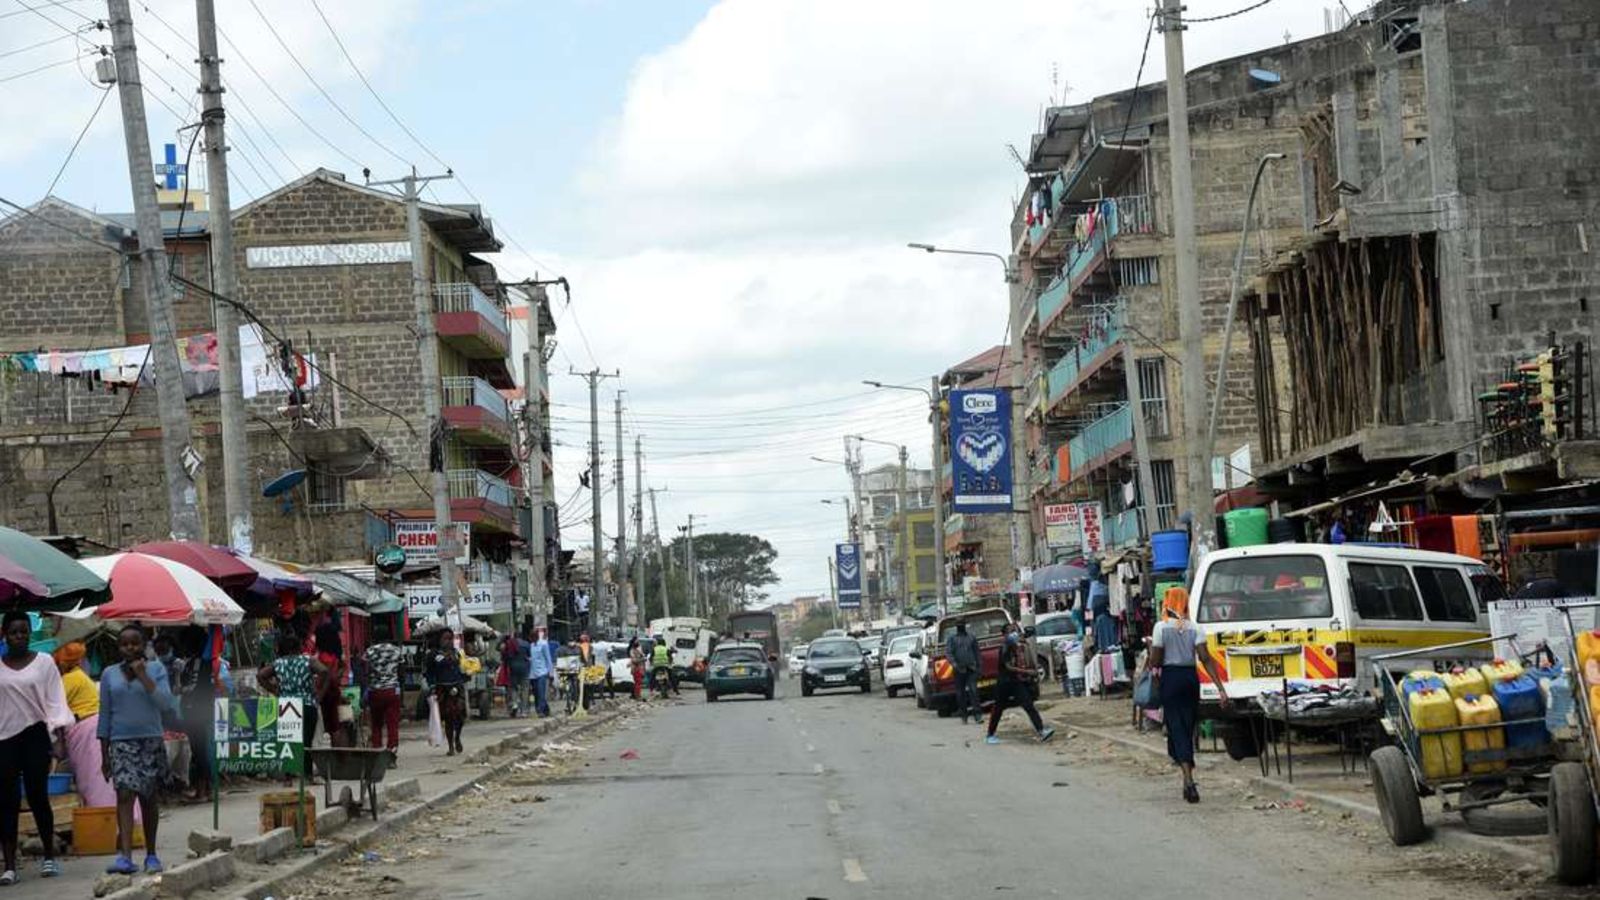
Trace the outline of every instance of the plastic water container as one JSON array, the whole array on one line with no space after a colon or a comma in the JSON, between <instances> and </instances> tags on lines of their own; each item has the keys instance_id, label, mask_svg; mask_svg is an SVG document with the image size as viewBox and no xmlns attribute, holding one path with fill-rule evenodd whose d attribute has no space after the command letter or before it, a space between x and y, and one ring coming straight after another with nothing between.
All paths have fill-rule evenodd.
<instances>
[{"instance_id":1,"label":"plastic water container","mask_svg":"<svg viewBox=\"0 0 1600 900\"><path fill-rule=\"evenodd\" d=\"M1526 748L1537 747L1548 743L1549 737L1543 722L1543 709L1539 689L1532 679L1524 675L1497 683L1493 687L1494 699L1500 710L1501 720L1509 723L1518 719L1536 719L1540 720L1519 725L1507 724L1506 729L1506 745L1511 748Z\"/></svg>"},{"instance_id":2,"label":"plastic water container","mask_svg":"<svg viewBox=\"0 0 1600 900\"><path fill-rule=\"evenodd\" d=\"M1575 701L1569 676L1563 672L1552 677L1541 679L1539 683L1545 710L1546 729L1554 734L1563 732L1576 724L1572 719L1571 714L1575 706Z\"/></svg>"},{"instance_id":3,"label":"plastic water container","mask_svg":"<svg viewBox=\"0 0 1600 900\"><path fill-rule=\"evenodd\" d=\"M1154 571L1184 570L1188 567L1189 540L1187 532L1182 530L1167 530L1153 532L1150 537L1152 552L1152 567Z\"/></svg>"},{"instance_id":4,"label":"plastic water container","mask_svg":"<svg viewBox=\"0 0 1600 900\"><path fill-rule=\"evenodd\" d=\"M1262 508L1246 508L1227 512L1223 516L1228 547L1244 547L1266 544L1268 540L1268 526L1269 514L1267 510Z\"/></svg>"},{"instance_id":5,"label":"plastic water container","mask_svg":"<svg viewBox=\"0 0 1600 900\"><path fill-rule=\"evenodd\" d=\"M1493 698L1486 695L1471 695L1455 699L1460 725L1494 725L1501 721L1500 710ZM1504 749L1506 741L1504 728L1497 727L1461 732L1464 752ZM1499 760L1466 763L1467 771L1477 774L1504 770L1507 766L1506 760Z\"/></svg>"},{"instance_id":6,"label":"plastic water container","mask_svg":"<svg viewBox=\"0 0 1600 900\"><path fill-rule=\"evenodd\" d=\"M1460 699L1467 696L1487 697L1489 693L1489 685L1480 670L1474 669L1456 669L1441 676L1442 682L1453 698Z\"/></svg>"},{"instance_id":7,"label":"plastic water container","mask_svg":"<svg viewBox=\"0 0 1600 900\"><path fill-rule=\"evenodd\" d=\"M1463 770L1461 732L1419 736L1418 748L1425 777L1434 779L1458 776ZM1409 695L1410 714L1415 727L1420 730L1455 727L1459 724L1455 701L1442 689L1423 688Z\"/></svg>"},{"instance_id":8,"label":"plastic water container","mask_svg":"<svg viewBox=\"0 0 1600 900\"><path fill-rule=\"evenodd\" d=\"M1401 690L1404 695L1409 696L1421 690L1427 690L1446 691L1446 686L1441 676L1432 670L1423 669L1413 671L1404 677L1401 683Z\"/></svg>"},{"instance_id":9,"label":"plastic water container","mask_svg":"<svg viewBox=\"0 0 1600 900\"><path fill-rule=\"evenodd\" d=\"M1480 669L1491 687L1501 682L1514 679L1523 675L1523 668L1520 662L1516 660L1509 660L1495 659L1491 663L1483 664Z\"/></svg>"}]
</instances>

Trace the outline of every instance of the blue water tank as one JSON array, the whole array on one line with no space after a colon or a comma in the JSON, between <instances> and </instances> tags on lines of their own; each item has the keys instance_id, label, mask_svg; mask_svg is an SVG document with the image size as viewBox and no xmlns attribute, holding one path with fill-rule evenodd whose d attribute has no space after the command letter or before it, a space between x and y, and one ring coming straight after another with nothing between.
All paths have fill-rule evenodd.
<instances>
[{"instance_id":1,"label":"blue water tank","mask_svg":"<svg viewBox=\"0 0 1600 900\"><path fill-rule=\"evenodd\" d=\"M1181 570L1186 569L1188 564L1189 544L1187 532L1182 530L1154 531L1151 536L1152 557L1152 568L1157 571Z\"/></svg>"}]
</instances>

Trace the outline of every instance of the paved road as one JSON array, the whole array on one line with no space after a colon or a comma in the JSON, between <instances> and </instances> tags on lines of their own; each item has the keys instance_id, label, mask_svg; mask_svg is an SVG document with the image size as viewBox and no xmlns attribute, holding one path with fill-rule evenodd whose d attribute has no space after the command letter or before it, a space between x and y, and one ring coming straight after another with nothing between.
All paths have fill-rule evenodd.
<instances>
[{"instance_id":1,"label":"paved road","mask_svg":"<svg viewBox=\"0 0 1600 900\"><path fill-rule=\"evenodd\" d=\"M1198 807L1183 805L1167 772L1092 761L1083 741L1040 747L1008 721L1006 744L986 747L977 728L917 711L909 700L849 693L802 698L785 682L779 699L702 703L700 693L685 691L686 703L653 711L592 745L588 763L537 789L548 801L536 805L482 804L439 841L435 855L385 868L411 897L503 897L517 884L542 896L600 898L791 898L1033 896L1349 897L1362 892L1397 898L1490 896L1486 887L1450 875L1452 862L1433 851L1398 851L1338 820L1291 811L1260 812L1232 797L1212 796Z\"/></svg>"}]
</instances>

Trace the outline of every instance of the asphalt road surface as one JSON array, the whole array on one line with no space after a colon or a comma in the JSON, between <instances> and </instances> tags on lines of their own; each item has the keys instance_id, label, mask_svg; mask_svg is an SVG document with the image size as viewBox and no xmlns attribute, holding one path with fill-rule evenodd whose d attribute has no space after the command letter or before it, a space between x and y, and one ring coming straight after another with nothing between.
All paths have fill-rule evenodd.
<instances>
[{"instance_id":1,"label":"asphalt road surface","mask_svg":"<svg viewBox=\"0 0 1600 900\"><path fill-rule=\"evenodd\" d=\"M633 718L536 782L497 783L459 812L435 817L434 832L403 836L376 865L355 862L291 892L297 897L390 894L412 898L535 896L601 898L793 898L1034 896L1448 898L1530 896L1527 872L1508 880L1472 870L1442 851L1392 848L1374 829L1327 814L1241 803L1238 792L1206 791L1199 806L1182 804L1173 778L1158 762L1109 759L1083 739L1034 744L1019 713L1009 713L1001 746L986 746L978 728L916 710L909 699L847 693L800 698L795 683L785 681L777 701L729 699L706 705L700 692L685 689L684 701Z\"/></svg>"}]
</instances>

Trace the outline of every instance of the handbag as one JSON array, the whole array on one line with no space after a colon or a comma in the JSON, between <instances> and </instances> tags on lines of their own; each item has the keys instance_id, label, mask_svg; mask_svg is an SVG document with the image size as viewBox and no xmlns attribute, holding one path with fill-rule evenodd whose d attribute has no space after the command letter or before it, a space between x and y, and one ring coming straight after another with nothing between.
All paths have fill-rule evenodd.
<instances>
[{"instance_id":1,"label":"handbag","mask_svg":"<svg viewBox=\"0 0 1600 900\"><path fill-rule=\"evenodd\" d=\"M1133 693L1133 702L1135 706L1148 709L1158 706L1158 699L1155 695L1155 687L1153 674L1147 670L1140 676Z\"/></svg>"}]
</instances>

